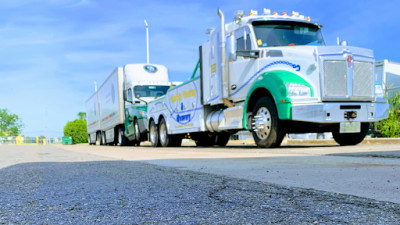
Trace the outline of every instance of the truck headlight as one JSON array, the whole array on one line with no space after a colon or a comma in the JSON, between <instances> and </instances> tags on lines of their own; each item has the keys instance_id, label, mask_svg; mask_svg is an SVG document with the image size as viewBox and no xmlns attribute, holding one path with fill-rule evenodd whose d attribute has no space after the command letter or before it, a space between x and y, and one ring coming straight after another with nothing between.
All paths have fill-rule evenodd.
<instances>
[{"instance_id":1,"label":"truck headlight","mask_svg":"<svg viewBox=\"0 0 400 225\"><path fill-rule=\"evenodd\" d=\"M288 92L288 97L293 98L310 98L311 96L311 88L305 85L293 83L287 83L285 84Z\"/></svg>"},{"instance_id":2,"label":"truck headlight","mask_svg":"<svg viewBox=\"0 0 400 225\"><path fill-rule=\"evenodd\" d=\"M384 97L385 93L383 88L382 85L376 84L375 87L375 93L376 97Z\"/></svg>"}]
</instances>

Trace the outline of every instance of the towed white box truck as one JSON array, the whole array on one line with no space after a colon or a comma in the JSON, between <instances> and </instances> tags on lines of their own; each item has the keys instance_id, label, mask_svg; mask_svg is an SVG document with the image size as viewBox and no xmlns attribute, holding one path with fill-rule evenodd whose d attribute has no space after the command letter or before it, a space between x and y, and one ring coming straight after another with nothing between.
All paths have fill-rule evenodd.
<instances>
[{"instance_id":1,"label":"towed white box truck","mask_svg":"<svg viewBox=\"0 0 400 225\"><path fill-rule=\"evenodd\" d=\"M170 87L170 83L168 80L168 72L166 66L151 64L129 64L122 67L117 67L94 94L86 101L88 136L89 144L96 144L139 145L141 141L147 140L147 102L159 96L163 96Z\"/></svg>"},{"instance_id":2,"label":"towed white box truck","mask_svg":"<svg viewBox=\"0 0 400 225\"><path fill-rule=\"evenodd\" d=\"M334 139L341 145L354 145L360 143L366 135L370 124L388 117L389 106L383 93L378 91L382 89L382 82L377 82L374 73L375 63L372 50L344 45L326 46L321 31L321 25L296 12L279 14L265 9L260 16L257 11L252 11L247 17L242 10L236 13L233 22L226 24L224 14L218 10L222 25L210 31L209 41L200 46L200 76L194 77L189 81L168 90L165 96L155 99L148 104L149 132L150 140L153 146L179 146L183 137L191 137L198 146L226 145L229 139L229 135L241 130L250 130L258 147L276 147L280 145L286 133L309 133L332 132Z\"/></svg>"}]
</instances>

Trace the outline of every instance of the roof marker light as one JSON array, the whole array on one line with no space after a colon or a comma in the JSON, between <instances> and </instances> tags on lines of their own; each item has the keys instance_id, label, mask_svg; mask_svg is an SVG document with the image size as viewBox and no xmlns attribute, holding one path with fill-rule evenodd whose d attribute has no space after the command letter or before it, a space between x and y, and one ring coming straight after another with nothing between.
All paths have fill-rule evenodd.
<instances>
[{"instance_id":1,"label":"roof marker light","mask_svg":"<svg viewBox=\"0 0 400 225\"><path fill-rule=\"evenodd\" d=\"M275 12L274 11L273 15L277 15L279 13Z\"/></svg>"},{"instance_id":2,"label":"roof marker light","mask_svg":"<svg viewBox=\"0 0 400 225\"><path fill-rule=\"evenodd\" d=\"M254 10L251 10L250 14L248 15L251 16L253 15L256 16L258 15L258 11Z\"/></svg>"},{"instance_id":3,"label":"roof marker light","mask_svg":"<svg viewBox=\"0 0 400 225\"><path fill-rule=\"evenodd\" d=\"M299 16L299 12L292 11L292 12L291 16L295 16L298 17Z\"/></svg>"},{"instance_id":4,"label":"roof marker light","mask_svg":"<svg viewBox=\"0 0 400 225\"><path fill-rule=\"evenodd\" d=\"M288 13L284 12L283 11L282 16L286 16L287 14Z\"/></svg>"},{"instance_id":5,"label":"roof marker light","mask_svg":"<svg viewBox=\"0 0 400 225\"><path fill-rule=\"evenodd\" d=\"M263 12L265 16L266 15L271 15L271 10L269 9L264 8Z\"/></svg>"},{"instance_id":6,"label":"roof marker light","mask_svg":"<svg viewBox=\"0 0 400 225\"><path fill-rule=\"evenodd\" d=\"M309 21L310 21L310 17L307 17L306 20Z\"/></svg>"}]
</instances>

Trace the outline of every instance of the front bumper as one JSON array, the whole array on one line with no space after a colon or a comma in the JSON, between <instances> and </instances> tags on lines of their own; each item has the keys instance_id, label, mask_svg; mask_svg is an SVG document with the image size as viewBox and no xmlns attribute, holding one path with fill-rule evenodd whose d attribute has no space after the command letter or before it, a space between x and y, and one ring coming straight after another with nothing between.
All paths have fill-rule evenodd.
<instances>
[{"instance_id":1,"label":"front bumper","mask_svg":"<svg viewBox=\"0 0 400 225\"><path fill-rule=\"evenodd\" d=\"M292 104L292 120L297 121L309 122L318 123L335 123L349 121L345 116L346 112L356 112L358 117L350 119L350 121L367 122L375 122L387 118L389 113L389 103L372 103L360 102L332 103L319 103L297 104Z\"/></svg>"}]
</instances>

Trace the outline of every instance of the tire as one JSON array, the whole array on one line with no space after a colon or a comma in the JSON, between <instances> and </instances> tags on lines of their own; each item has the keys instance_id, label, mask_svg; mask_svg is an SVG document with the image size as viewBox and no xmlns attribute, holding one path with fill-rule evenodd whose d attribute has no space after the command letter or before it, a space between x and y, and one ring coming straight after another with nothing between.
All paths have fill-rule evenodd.
<instances>
[{"instance_id":1,"label":"tire","mask_svg":"<svg viewBox=\"0 0 400 225\"><path fill-rule=\"evenodd\" d=\"M118 131L117 141L116 144L120 146L126 146L128 142L127 138L125 136L124 132L125 132L123 128L119 128Z\"/></svg>"},{"instance_id":2,"label":"tire","mask_svg":"<svg viewBox=\"0 0 400 225\"><path fill-rule=\"evenodd\" d=\"M90 135L88 135L88 144L91 145L92 145L90 137Z\"/></svg>"},{"instance_id":3,"label":"tire","mask_svg":"<svg viewBox=\"0 0 400 225\"><path fill-rule=\"evenodd\" d=\"M367 134L367 133L369 129L369 123L362 123L361 125L361 129L360 133L339 133L339 127L338 125L332 133L332 134L335 141L342 146L352 145L356 145L362 142Z\"/></svg>"},{"instance_id":4,"label":"tire","mask_svg":"<svg viewBox=\"0 0 400 225\"><path fill-rule=\"evenodd\" d=\"M153 147L159 147L160 145L159 137L158 128L155 123L153 119L150 123L149 130L150 141Z\"/></svg>"},{"instance_id":5,"label":"tire","mask_svg":"<svg viewBox=\"0 0 400 225\"><path fill-rule=\"evenodd\" d=\"M101 135L101 145L106 145L107 144L106 141L105 132L102 132Z\"/></svg>"},{"instance_id":6,"label":"tire","mask_svg":"<svg viewBox=\"0 0 400 225\"><path fill-rule=\"evenodd\" d=\"M96 135L96 143L95 141L94 145L101 145L101 135L102 134L98 133Z\"/></svg>"},{"instance_id":7,"label":"tire","mask_svg":"<svg viewBox=\"0 0 400 225\"><path fill-rule=\"evenodd\" d=\"M164 118L163 117L160 121L159 126L159 130L158 128L159 133L159 137L161 146L164 147L170 147L174 146L175 141L174 139L174 135L169 135L168 132L167 126L166 122Z\"/></svg>"},{"instance_id":8,"label":"tire","mask_svg":"<svg viewBox=\"0 0 400 225\"><path fill-rule=\"evenodd\" d=\"M134 121L135 137L135 141L138 143L140 143L141 139L140 129L139 128L138 121L136 118Z\"/></svg>"},{"instance_id":9,"label":"tire","mask_svg":"<svg viewBox=\"0 0 400 225\"><path fill-rule=\"evenodd\" d=\"M199 133L201 134L195 136L198 136L194 139L196 146L201 147L207 147L211 146L215 144L215 134L211 133Z\"/></svg>"},{"instance_id":10,"label":"tire","mask_svg":"<svg viewBox=\"0 0 400 225\"><path fill-rule=\"evenodd\" d=\"M251 122L252 130L253 137L258 147L266 148L270 148L279 147L285 135L284 129L280 126L276 108L273 100L269 97L261 97L256 103L253 109L252 115L253 115Z\"/></svg>"},{"instance_id":11,"label":"tire","mask_svg":"<svg viewBox=\"0 0 400 225\"><path fill-rule=\"evenodd\" d=\"M215 145L217 145L221 147L222 147L226 146L229 141L230 135L229 133L218 133L216 136L215 141Z\"/></svg>"}]
</instances>

